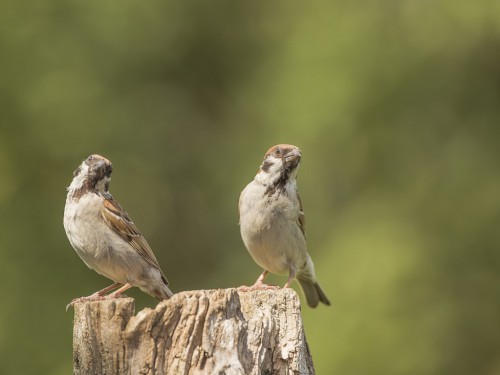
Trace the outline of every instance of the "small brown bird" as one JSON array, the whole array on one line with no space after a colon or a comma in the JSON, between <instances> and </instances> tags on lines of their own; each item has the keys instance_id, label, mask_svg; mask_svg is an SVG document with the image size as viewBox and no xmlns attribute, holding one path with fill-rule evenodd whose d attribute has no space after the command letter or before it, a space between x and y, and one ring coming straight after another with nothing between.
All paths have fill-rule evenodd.
<instances>
[{"instance_id":1,"label":"small brown bird","mask_svg":"<svg viewBox=\"0 0 500 375\"><path fill-rule=\"evenodd\" d=\"M304 292L308 305L315 308L321 302L330 306L330 302L316 280L313 262L307 252L305 233L305 220L296 180L302 152L295 145L281 144L270 148L267 152L256 176L241 193L239 201L240 226L241 236L246 247L257 264L264 270L253 286L240 288L246 290L265 288L273 288L262 283L268 272L276 274L284 274L288 273L289 277L284 287L290 287L294 277L298 280Z\"/></svg>"},{"instance_id":2,"label":"small brown bird","mask_svg":"<svg viewBox=\"0 0 500 375\"><path fill-rule=\"evenodd\" d=\"M121 293L132 287L138 287L146 293L160 300L168 299L173 295L168 287L168 283L151 248L134 223L120 205L109 192L109 185L113 168L110 161L100 155L92 155L83 161L73 174L73 179L68 189L64 215L64 227L70 243L87 266L102 275L114 281L112 285L89 296L74 299L66 308L79 302L119 297ZM113 293L105 294L116 289Z\"/></svg>"}]
</instances>

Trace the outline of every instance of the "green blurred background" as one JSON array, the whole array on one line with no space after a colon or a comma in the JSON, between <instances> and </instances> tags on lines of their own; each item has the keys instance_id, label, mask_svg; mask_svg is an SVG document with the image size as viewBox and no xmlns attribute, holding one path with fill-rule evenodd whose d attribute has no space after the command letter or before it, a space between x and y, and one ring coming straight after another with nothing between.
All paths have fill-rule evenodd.
<instances>
[{"instance_id":1,"label":"green blurred background","mask_svg":"<svg viewBox=\"0 0 500 375\"><path fill-rule=\"evenodd\" d=\"M66 193L74 168L90 153L100 153L112 160L115 168L111 189L148 239L175 291L229 287L252 283L261 271L247 253L239 236L237 206L240 191L253 177L267 148L277 143L296 143L304 153L298 182L306 214L309 250L316 265L317 275L334 306L303 310L307 336L318 374L500 374L500 1L370 1L278 2L202 1L27 1L3 0L0 4L0 224L0 374L69 374L72 368L72 312L63 310L71 298L87 295L110 283L84 265L68 243L61 223ZM131 291L139 309L157 303L138 290ZM286 278L271 276L270 281L282 285Z\"/></svg>"}]
</instances>

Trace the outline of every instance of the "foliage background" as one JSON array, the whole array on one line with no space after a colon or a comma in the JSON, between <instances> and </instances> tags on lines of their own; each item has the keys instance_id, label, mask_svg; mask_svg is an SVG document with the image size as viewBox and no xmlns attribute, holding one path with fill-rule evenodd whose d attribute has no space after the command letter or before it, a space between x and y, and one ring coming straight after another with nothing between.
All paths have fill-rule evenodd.
<instances>
[{"instance_id":1,"label":"foliage background","mask_svg":"<svg viewBox=\"0 0 500 375\"><path fill-rule=\"evenodd\" d=\"M438 0L300 2L192 1L4 1L0 2L0 250L0 374L71 374L72 313L63 311L67 301L106 286L108 281L86 268L67 242L61 222L66 188L77 165L90 153L101 153L113 161L115 169L111 190L148 238L175 291L236 286L251 283L260 273L240 241L236 206L240 191L251 180L268 146L283 142L299 145L304 155L298 182L306 211L309 249L316 264L318 277L333 302L332 308L303 309L307 335L318 374L500 374L500 255L499 251L500 203L500 1ZM131 291L140 309L156 302L139 291ZM284 285L283 276L270 279Z\"/></svg>"}]
</instances>

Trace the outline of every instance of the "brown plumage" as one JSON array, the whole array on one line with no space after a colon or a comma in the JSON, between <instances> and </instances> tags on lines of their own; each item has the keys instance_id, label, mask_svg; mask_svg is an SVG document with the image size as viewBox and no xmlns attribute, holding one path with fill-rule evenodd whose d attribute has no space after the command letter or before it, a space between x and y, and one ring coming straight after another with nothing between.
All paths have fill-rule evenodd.
<instances>
[{"instance_id":1,"label":"brown plumage","mask_svg":"<svg viewBox=\"0 0 500 375\"><path fill-rule=\"evenodd\" d=\"M68 191L64 215L64 225L69 241L75 250L89 268L114 281L114 284L89 296L75 299L68 306L83 301L117 297L125 290L134 286L138 287L145 292L160 300L167 299L173 295L168 286L168 282L150 246L126 212L109 192L109 185L111 178L112 166L110 161L99 155L91 155L75 170L74 177ZM118 289L110 294L105 294L114 289Z\"/></svg>"},{"instance_id":2,"label":"brown plumage","mask_svg":"<svg viewBox=\"0 0 500 375\"><path fill-rule=\"evenodd\" d=\"M263 281L268 272L279 274L288 274L288 280L284 287L289 287L292 281L297 278L304 292L308 305L315 308L321 302L330 306L330 302L316 280L313 262L307 252L305 228L305 218L301 200L297 187L296 179L301 157L301 151L294 145L280 144L270 148L267 152L256 176L241 193L239 202L240 224L240 229L243 241L255 261L265 270L252 287L242 287L242 290L264 288L269 288Z\"/></svg>"}]
</instances>

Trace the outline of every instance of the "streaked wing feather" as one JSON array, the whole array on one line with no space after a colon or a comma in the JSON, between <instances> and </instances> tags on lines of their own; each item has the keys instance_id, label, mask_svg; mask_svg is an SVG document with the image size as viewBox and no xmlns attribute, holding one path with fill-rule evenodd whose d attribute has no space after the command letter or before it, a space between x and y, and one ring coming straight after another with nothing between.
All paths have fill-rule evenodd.
<instances>
[{"instance_id":1,"label":"streaked wing feather","mask_svg":"<svg viewBox=\"0 0 500 375\"><path fill-rule=\"evenodd\" d=\"M129 217L127 213L123 209L118 202L114 200L110 193L106 194L103 194L104 201L103 208L101 212L102 216L109 227L123 239L129 243L150 265L158 269L166 280L166 279L151 248L136 226Z\"/></svg>"},{"instance_id":2,"label":"streaked wing feather","mask_svg":"<svg viewBox=\"0 0 500 375\"><path fill-rule=\"evenodd\" d=\"M299 203L299 211L298 224L304 236L304 238L306 238L305 227L305 215L303 210L302 203L299 193L297 191L297 195Z\"/></svg>"}]
</instances>

